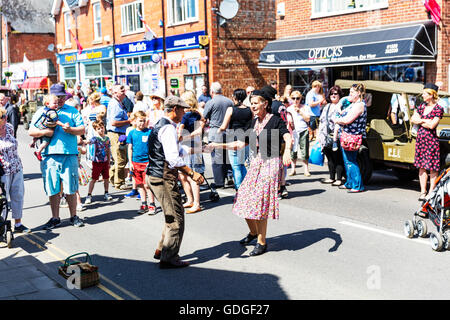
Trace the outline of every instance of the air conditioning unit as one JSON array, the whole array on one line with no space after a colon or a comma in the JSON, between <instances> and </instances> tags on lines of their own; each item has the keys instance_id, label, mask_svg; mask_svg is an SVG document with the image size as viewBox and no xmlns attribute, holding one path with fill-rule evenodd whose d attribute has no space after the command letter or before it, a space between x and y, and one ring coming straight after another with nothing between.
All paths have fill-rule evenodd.
<instances>
[{"instance_id":1,"label":"air conditioning unit","mask_svg":"<svg viewBox=\"0 0 450 320\"><path fill-rule=\"evenodd\" d=\"M61 50L63 47L63 45L61 44L57 44L57 49Z\"/></svg>"},{"instance_id":2,"label":"air conditioning unit","mask_svg":"<svg viewBox=\"0 0 450 320\"><path fill-rule=\"evenodd\" d=\"M110 42L111 40L109 35L105 35L107 36L104 36L104 41L106 42Z\"/></svg>"}]
</instances>

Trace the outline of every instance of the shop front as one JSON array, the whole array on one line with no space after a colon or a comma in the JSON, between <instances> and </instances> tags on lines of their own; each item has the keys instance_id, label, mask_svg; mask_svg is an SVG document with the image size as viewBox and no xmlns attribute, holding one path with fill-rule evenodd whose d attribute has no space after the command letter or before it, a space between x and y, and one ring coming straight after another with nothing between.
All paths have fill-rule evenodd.
<instances>
[{"instance_id":1,"label":"shop front","mask_svg":"<svg viewBox=\"0 0 450 320\"><path fill-rule=\"evenodd\" d=\"M160 91L166 92L166 89L173 89L175 92L181 89L191 89L197 91L201 90L201 86L205 83L205 68L201 66L201 61L206 61L204 54L204 50L200 49L199 41L199 37L205 35L205 31L201 31L166 37L166 59L163 59L163 38L158 38L148 41L148 40L116 45L115 52L117 67L117 82L129 85L132 91L141 91L147 96L153 92Z\"/></svg>"},{"instance_id":2,"label":"shop front","mask_svg":"<svg viewBox=\"0 0 450 320\"><path fill-rule=\"evenodd\" d=\"M435 63L437 54L437 32L435 24L430 21L393 25L376 28L356 29L341 32L314 34L295 38L281 39L269 42L260 55L259 68L279 69L281 78L305 94L310 88L310 84L315 80L320 80L326 89L333 85L337 79L358 80L374 80L424 83L426 79L426 68L428 63Z\"/></svg>"},{"instance_id":3,"label":"shop front","mask_svg":"<svg viewBox=\"0 0 450 320\"><path fill-rule=\"evenodd\" d=\"M66 53L58 55L58 63L60 67L60 79L67 84L68 87L74 87L77 82L81 82L83 88L91 87L91 88L96 89L105 86L108 81L113 81L114 77L113 54L113 46L100 48L86 49L80 54L76 52Z\"/></svg>"}]
</instances>

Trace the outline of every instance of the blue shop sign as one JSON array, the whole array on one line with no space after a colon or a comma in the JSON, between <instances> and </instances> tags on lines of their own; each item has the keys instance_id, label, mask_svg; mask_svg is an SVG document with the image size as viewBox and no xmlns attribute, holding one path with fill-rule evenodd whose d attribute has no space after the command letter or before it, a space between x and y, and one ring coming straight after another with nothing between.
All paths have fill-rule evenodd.
<instances>
[{"instance_id":1,"label":"blue shop sign","mask_svg":"<svg viewBox=\"0 0 450 320\"><path fill-rule=\"evenodd\" d=\"M93 49L89 49L83 50L81 54L78 54L78 52L67 53L58 55L58 63L62 65L68 65L73 64L77 62L85 62L96 61L106 59L113 59L113 54L112 47L105 47L107 48Z\"/></svg>"},{"instance_id":2,"label":"blue shop sign","mask_svg":"<svg viewBox=\"0 0 450 320\"><path fill-rule=\"evenodd\" d=\"M163 51L163 38L157 38L150 41L146 40L135 42L115 45L115 51L116 57L120 57L156 53ZM170 36L166 37L166 49L168 52L173 51L191 49L199 48L199 36L205 35L205 31L198 31L200 32L195 32L178 35Z\"/></svg>"}]
</instances>

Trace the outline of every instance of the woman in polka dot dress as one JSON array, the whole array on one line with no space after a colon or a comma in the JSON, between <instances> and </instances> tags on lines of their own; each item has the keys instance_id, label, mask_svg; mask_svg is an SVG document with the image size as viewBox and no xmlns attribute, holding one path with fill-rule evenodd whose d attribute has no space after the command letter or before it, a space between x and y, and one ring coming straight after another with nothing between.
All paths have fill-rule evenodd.
<instances>
[{"instance_id":1,"label":"woman in polka dot dress","mask_svg":"<svg viewBox=\"0 0 450 320\"><path fill-rule=\"evenodd\" d=\"M436 103L438 99L438 87L432 83L425 85L422 96L424 103L417 107L411 119L412 124L420 125L417 134L415 152L415 167L419 168L419 178L421 191L419 201L424 200L427 194L428 171L429 171L430 183L430 192L435 188L435 181L438 175L440 167L440 153L439 140L436 133L436 129L444 112L443 108Z\"/></svg>"}]
</instances>

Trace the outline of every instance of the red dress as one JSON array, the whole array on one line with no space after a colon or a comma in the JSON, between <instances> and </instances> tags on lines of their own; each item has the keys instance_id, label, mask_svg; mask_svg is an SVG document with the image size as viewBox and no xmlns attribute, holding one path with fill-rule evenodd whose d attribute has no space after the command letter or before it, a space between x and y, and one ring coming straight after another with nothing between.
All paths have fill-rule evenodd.
<instances>
[{"instance_id":1,"label":"red dress","mask_svg":"<svg viewBox=\"0 0 450 320\"><path fill-rule=\"evenodd\" d=\"M436 133L436 129L428 129L420 126L417 134L415 150L415 160L414 164L416 168L421 168L432 171L439 171L440 167L440 153L439 140ZM425 115L423 114L425 109L426 104L421 104L417 109L417 111L421 117L421 119L433 119L434 117L438 117L442 119L444 111L442 107L436 104L431 112Z\"/></svg>"}]
</instances>

